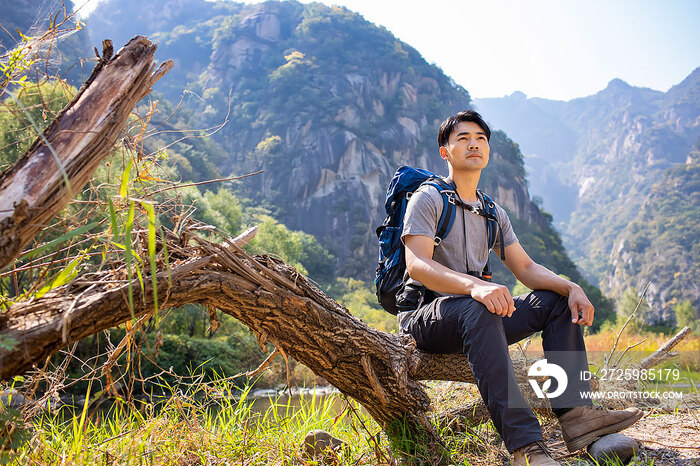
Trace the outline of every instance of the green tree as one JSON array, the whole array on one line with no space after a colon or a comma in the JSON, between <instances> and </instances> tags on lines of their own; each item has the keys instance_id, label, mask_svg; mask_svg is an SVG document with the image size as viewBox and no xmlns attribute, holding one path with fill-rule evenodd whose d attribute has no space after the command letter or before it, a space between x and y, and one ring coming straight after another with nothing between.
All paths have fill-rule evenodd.
<instances>
[{"instance_id":1,"label":"green tree","mask_svg":"<svg viewBox=\"0 0 700 466\"><path fill-rule=\"evenodd\" d=\"M215 193L211 191L206 191L203 196L207 209L203 213L202 220L213 224L230 235L235 235L239 233L241 229L242 208L240 203L236 196L230 191L222 187Z\"/></svg>"},{"instance_id":2,"label":"green tree","mask_svg":"<svg viewBox=\"0 0 700 466\"><path fill-rule=\"evenodd\" d=\"M700 330L700 324L697 313L691 301L689 299L678 303L674 307L674 311L676 316L677 326L679 328L689 326L694 333L698 333Z\"/></svg>"},{"instance_id":3,"label":"green tree","mask_svg":"<svg viewBox=\"0 0 700 466\"><path fill-rule=\"evenodd\" d=\"M242 225L243 209L239 200L231 191L223 187L219 188L216 192L210 191L206 191L202 194L200 190L191 186L181 189L179 194L184 197L182 198L183 205L191 205L195 210L194 217L202 222L216 227L220 232L230 236L234 236L240 232Z\"/></svg>"},{"instance_id":4,"label":"green tree","mask_svg":"<svg viewBox=\"0 0 700 466\"><path fill-rule=\"evenodd\" d=\"M613 323L616 318L613 301L609 298L602 294L599 288L590 284L583 278L579 283L582 288L593 305L595 311L593 323L591 327L591 332L597 332L607 322Z\"/></svg>"},{"instance_id":5,"label":"green tree","mask_svg":"<svg viewBox=\"0 0 700 466\"><path fill-rule=\"evenodd\" d=\"M625 323L630 316L634 311L634 316L627 325L627 331L632 332L638 332L644 329L645 319L651 309L645 298L640 299L639 293L636 288L628 288L625 292L617 304L617 313L616 324L619 328Z\"/></svg>"},{"instance_id":6,"label":"green tree","mask_svg":"<svg viewBox=\"0 0 700 466\"><path fill-rule=\"evenodd\" d=\"M301 262L302 250L301 236L303 233L291 231L286 226L269 216L259 215L258 231L256 235L250 243L251 249L257 252L263 252L280 258L297 269L300 272L306 275L308 272Z\"/></svg>"},{"instance_id":7,"label":"green tree","mask_svg":"<svg viewBox=\"0 0 700 466\"><path fill-rule=\"evenodd\" d=\"M326 283L329 277L328 273L332 272L333 256L316 241L315 237L304 232L291 230L268 215L257 215L258 232L251 242L249 247L256 252L263 252L280 258L303 274L322 283Z\"/></svg>"}]
</instances>

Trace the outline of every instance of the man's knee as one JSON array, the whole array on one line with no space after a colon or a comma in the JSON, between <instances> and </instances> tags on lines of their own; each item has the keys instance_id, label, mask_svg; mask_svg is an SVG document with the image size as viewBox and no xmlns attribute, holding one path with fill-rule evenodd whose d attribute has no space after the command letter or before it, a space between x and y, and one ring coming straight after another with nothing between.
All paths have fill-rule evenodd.
<instances>
[{"instance_id":1,"label":"man's knee","mask_svg":"<svg viewBox=\"0 0 700 466\"><path fill-rule=\"evenodd\" d=\"M462 336L462 341L466 348L470 345L485 346L489 346L493 343L499 345L502 339L505 343L505 334L502 317L490 312L486 306L470 297L458 297L452 304L452 309L458 308L459 315L458 320L459 330Z\"/></svg>"},{"instance_id":2,"label":"man's knee","mask_svg":"<svg viewBox=\"0 0 700 466\"><path fill-rule=\"evenodd\" d=\"M494 326L502 329L503 327L502 317L494 313L490 312L486 306L481 303L478 303L478 318L474 324L474 328L479 328L487 326Z\"/></svg>"},{"instance_id":3,"label":"man's knee","mask_svg":"<svg viewBox=\"0 0 700 466\"><path fill-rule=\"evenodd\" d=\"M553 291L545 290L537 290L530 293L529 297L531 305L560 313L564 312L569 310L568 305L568 298Z\"/></svg>"}]
</instances>

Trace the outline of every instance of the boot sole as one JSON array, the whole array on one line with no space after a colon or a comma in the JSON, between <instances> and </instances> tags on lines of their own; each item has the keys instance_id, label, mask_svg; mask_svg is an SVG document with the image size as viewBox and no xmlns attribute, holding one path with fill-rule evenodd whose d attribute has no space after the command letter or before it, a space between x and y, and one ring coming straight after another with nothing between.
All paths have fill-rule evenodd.
<instances>
[{"instance_id":1,"label":"boot sole","mask_svg":"<svg viewBox=\"0 0 700 466\"><path fill-rule=\"evenodd\" d=\"M573 439L567 442L566 443L568 451L572 453L586 447L602 436L623 430L632 425L644 416L643 410L642 411L618 423L606 426Z\"/></svg>"}]
</instances>

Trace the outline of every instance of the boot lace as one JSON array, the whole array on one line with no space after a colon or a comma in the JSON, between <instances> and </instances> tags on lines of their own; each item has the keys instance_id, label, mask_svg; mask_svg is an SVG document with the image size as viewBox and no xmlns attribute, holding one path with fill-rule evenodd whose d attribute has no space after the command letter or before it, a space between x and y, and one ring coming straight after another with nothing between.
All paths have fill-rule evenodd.
<instances>
[{"instance_id":1,"label":"boot lace","mask_svg":"<svg viewBox=\"0 0 700 466\"><path fill-rule=\"evenodd\" d=\"M526 456L536 453L543 453L551 459L554 459L546 445L543 441L536 441L525 449L523 452Z\"/></svg>"}]
</instances>

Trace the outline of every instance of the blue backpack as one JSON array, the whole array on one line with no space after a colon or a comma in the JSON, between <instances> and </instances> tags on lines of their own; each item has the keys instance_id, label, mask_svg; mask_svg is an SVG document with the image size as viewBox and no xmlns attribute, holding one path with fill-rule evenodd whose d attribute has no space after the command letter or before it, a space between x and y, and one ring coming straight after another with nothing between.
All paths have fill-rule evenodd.
<instances>
[{"instance_id":1,"label":"blue backpack","mask_svg":"<svg viewBox=\"0 0 700 466\"><path fill-rule=\"evenodd\" d=\"M397 170L388 187L385 202L387 217L383 224L375 230L379 241L379 258L375 281L376 291L379 303L387 312L396 315L398 311L396 304L396 297L403 287L403 280L406 268L404 247L401 238L406 207L410 196L423 185L433 185L443 197L443 207L436 231L435 244L437 247L450 231L457 213L457 205L474 213L485 217L487 225L489 251L494 247L497 231L501 237L501 258L504 259L503 239L495 215L495 205L489 196L478 190L477 193L482 203L482 208L476 208L461 201L456 194L454 183L447 183L439 176L427 170L405 166L401 166ZM491 275L487 261L484 270L476 274L483 279L490 281Z\"/></svg>"}]
</instances>

